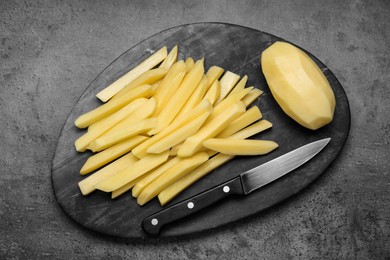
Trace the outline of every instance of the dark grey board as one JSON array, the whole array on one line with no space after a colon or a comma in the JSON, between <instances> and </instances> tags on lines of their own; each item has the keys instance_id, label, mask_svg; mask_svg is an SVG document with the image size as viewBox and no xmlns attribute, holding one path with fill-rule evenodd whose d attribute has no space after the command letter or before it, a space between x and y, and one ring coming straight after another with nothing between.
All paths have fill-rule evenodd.
<instances>
[{"instance_id":1,"label":"dark grey board","mask_svg":"<svg viewBox=\"0 0 390 260\"><path fill-rule=\"evenodd\" d=\"M238 157L213 172L193 185L172 201L169 205L173 204L230 179L245 171L310 142L331 136L331 141L323 151L308 163L282 178L247 196L234 198L220 203L187 218L168 225L161 232L160 237L186 235L208 230L251 216L258 217L262 210L268 208L297 193L322 174L337 157L343 147L348 135L350 124L350 111L347 97L341 85L334 75L326 66L313 56L309 54L321 68L329 81L336 96L336 107L334 119L330 124L316 131L307 130L288 117L281 109L272 96L261 71L260 58L262 51L273 43L282 39L264 32L240 26L220 23L199 23L175 27L154 35L131 48L115 60L95 78L82 95L72 110L63 127L52 162L52 185L57 202L68 216L84 227L104 234L126 238L143 238L150 237L142 230L141 223L144 218L162 209L156 198L141 208L128 192L117 199L111 200L110 195L99 191L94 192L88 196L83 196L79 190L77 183L86 177L79 175L79 170L91 153L77 153L74 148L74 141L85 132L76 128L73 123L78 116L96 107L100 104L95 94L129 70L156 50L165 45L170 48L179 43L179 60L190 56L197 60L205 56L205 66L207 70L213 64L243 76L248 74L249 80L247 85L262 89L265 93L254 103L261 108L264 118L274 123L271 129L252 137L256 139L267 139L276 141L280 147L268 155L251 157Z\"/></svg>"}]
</instances>

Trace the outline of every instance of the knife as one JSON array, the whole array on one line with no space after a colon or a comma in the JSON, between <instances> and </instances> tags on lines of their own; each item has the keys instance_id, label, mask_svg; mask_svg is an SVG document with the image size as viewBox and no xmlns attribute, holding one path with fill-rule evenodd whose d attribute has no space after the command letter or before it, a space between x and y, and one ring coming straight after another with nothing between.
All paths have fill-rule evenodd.
<instances>
[{"instance_id":1,"label":"knife","mask_svg":"<svg viewBox=\"0 0 390 260\"><path fill-rule=\"evenodd\" d=\"M322 150L329 142L331 138L326 138L308 144L298 148L241 174L237 177L197 195L176 204L158 212L144 219L142 224L143 228L147 233L155 235L159 233L162 226L169 223L187 216L199 211L213 204L222 199L232 195L246 195L272 182L297 168L307 162Z\"/></svg>"}]
</instances>

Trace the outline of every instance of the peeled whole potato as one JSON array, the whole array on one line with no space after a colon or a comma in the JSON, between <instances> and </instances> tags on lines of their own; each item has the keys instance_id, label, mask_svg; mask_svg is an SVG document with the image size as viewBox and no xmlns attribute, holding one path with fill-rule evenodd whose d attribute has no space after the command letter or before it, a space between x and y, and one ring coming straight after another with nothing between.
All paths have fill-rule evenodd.
<instances>
[{"instance_id":1,"label":"peeled whole potato","mask_svg":"<svg viewBox=\"0 0 390 260\"><path fill-rule=\"evenodd\" d=\"M285 113L304 127L315 130L329 123L333 120L335 105L335 97L328 81L321 70L309 56L301 50L291 44L284 42L276 42L262 52L261 61L262 70L272 94Z\"/></svg>"}]
</instances>

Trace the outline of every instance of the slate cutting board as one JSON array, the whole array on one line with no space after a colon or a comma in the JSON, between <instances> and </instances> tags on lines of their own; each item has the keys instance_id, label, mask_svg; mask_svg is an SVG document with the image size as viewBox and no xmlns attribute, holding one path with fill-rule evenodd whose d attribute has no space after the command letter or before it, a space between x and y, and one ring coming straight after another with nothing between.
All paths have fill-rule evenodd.
<instances>
[{"instance_id":1,"label":"slate cutting board","mask_svg":"<svg viewBox=\"0 0 390 260\"><path fill-rule=\"evenodd\" d=\"M262 51L273 43L282 39L264 32L240 26L220 23L199 23L175 27L152 36L133 47L120 56L97 76L84 92L71 112L62 129L52 163L52 186L57 201L67 215L84 227L108 235L127 238L144 238L149 236L142 230L141 223L144 218L162 209L156 199L142 207L138 206L134 198L128 193L115 200L111 200L110 195L97 190L88 196L83 196L79 190L77 183L86 177L79 175L79 171L91 152L79 153L74 150L74 141L85 132L76 128L73 123L78 116L101 104L94 95L165 44L170 50L175 44L179 44L179 60L190 56L197 60L205 56L205 66L207 70L213 64L243 76L248 75L249 79L247 85L262 89L265 93L254 103L262 110L263 118L273 122L273 128L251 138L275 140L281 147L268 155L251 157L238 157L213 172L193 185L169 204L173 204L230 179L245 171L310 142L328 137L333 138L326 148L312 160L288 175L245 197L228 200L187 218L166 226L159 236L171 236L186 235L211 229L256 214L297 193L318 177L337 157L343 147L348 135L350 124L350 111L347 97L342 87L332 72L316 58L309 54L321 68L331 84L336 97L335 117L332 123L316 131L307 130L296 123L283 112L273 98L263 76L259 62Z\"/></svg>"}]
</instances>

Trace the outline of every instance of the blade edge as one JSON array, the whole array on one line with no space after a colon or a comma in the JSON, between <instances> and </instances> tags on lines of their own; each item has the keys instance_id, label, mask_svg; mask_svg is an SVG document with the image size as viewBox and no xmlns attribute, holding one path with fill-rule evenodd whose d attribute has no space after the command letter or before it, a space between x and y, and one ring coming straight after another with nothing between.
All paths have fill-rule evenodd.
<instances>
[{"instance_id":1,"label":"blade edge","mask_svg":"<svg viewBox=\"0 0 390 260\"><path fill-rule=\"evenodd\" d=\"M307 162L319 153L329 142L332 138L326 138L305 145L295 149L287 153L272 160L245 172L240 175L243 188L245 195L264 186L276 180L301 166Z\"/></svg>"}]
</instances>

